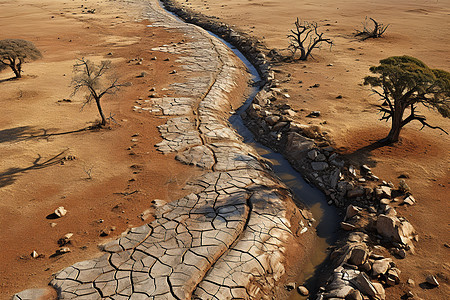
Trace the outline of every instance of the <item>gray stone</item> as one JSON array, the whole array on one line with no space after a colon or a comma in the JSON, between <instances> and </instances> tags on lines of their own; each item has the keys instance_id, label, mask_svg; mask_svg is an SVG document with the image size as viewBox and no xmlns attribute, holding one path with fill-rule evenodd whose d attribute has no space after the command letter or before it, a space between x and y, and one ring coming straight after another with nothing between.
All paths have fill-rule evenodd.
<instances>
[{"instance_id":1,"label":"gray stone","mask_svg":"<svg viewBox=\"0 0 450 300\"><path fill-rule=\"evenodd\" d=\"M426 277L426 282L435 287L438 287L439 285L439 283L434 275L431 274Z\"/></svg>"},{"instance_id":2,"label":"gray stone","mask_svg":"<svg viewBox=\"0 0 450 300\"><path fill-rule=\"evenodd\" d=\"M357 247L359 248L353 248L351 252L350 256L347 262L356 266L359 266L365 263L365 262L368 257L368 253L367 249L361 248Z\"/></svg>"},{"instance_id":3,"label":"gray stone","mask_svg":"<svg viewBox=\"0 0 450 300\"><path fill-rule=\"evenodd\" d=\"M350 281L358 288L359 292L360 291L364 294L369 296L373 298L378 294L377 288L374 285L364 273L361 273L354 279Z\"/></svg>"},{"instance_id":4,"label":"gray stone","mask_svg":"<svg viewBox=\"0 0 450 300\"><path fill-rule=\"evenodd\" d=\"M377 219L376 226L378 233L390 239L395 242L406 244L410 244L412 239L416 236L415 230L411 224L405 220L401 222L398 217L392 216L388 216L380 214Z\"/></svg>"},{"instance_id":5,"label":"gray stone","mask_svg":"<svg viewBox=\"0 0 450 300\"><path fill-rule=\"evenodd\" d=\"M364 195L364 189L360 187L357 187L357 188L350 190L347 192L347 197L352 198L360 197Z\"/></svg>"},{"instance_id":6,"label":"gray stone","mask_svg":"<svg viewBox=\"0 0 450 300\"><path fill-rule=\"evenodd\" d=\"M315 160L318 154L318 151L315 149L312 150L307 153L309 154L307 154L309 159L311 160Z\"/></svg>"},{"instance_id":7,"label":"gray stone","mask_svg":"<svg viewBox=\"0 0 450 300\"><path fill-rule=\"evenodd\" d=\"M314 141L299 134L294 132L289 132L288 137L288 139L284 153L289 157L296 160L301 160L306 154L305 152L313 148L315 145Z\"/></svg>"},{"instance_id":8,"label":"gray stone","mask_svg":"<svg viewBox=\"0 0 450 300\"><path fill-rule=\"evenodd\" d=\"M328 163L324 162L311 162L311 166L313 170L318 171L322 171L328 168Z\"/></svg>"},{"instance_id":9,"label":"gray stone","mask_svg":"<svg viewBox=\"0 0 450 300\"><path fill-rule=\"evenodd\" d=\"M385 274L389 268L391 260L386 258L386 259L377 260L373 263L372 268L372 276L377 277L380 275Z\"/></svg>"},{"instance_id":10,"label":"gray stone","mask_svg":"<svg viewBox=\"0 0 450 300\"><path fill-rule=\"evenodd\" d=\"M384 198L391 198L392 189L390 187L386 186L383 185L375 189L375 192L377 196L379 199Z\"/></svg>"},{"instance_id":11,"label":"gray stone","mask_svg":"<svg viewBox=\"0 0 450 300\"><path fill-rule=\"evenodd\" d=\"M416 202L415 198L411 195L410 195L404 199L403 202L403 203L411 206L415 204Z\"/></svg>"},{"instance_id":12,"label":"gray stone","mask_svg":"<svg viewBox=\"0 0 450 300\"><path fill-rule=\"evenodd\" d=\"M350 223L346 222L341 222L340 225L341 223L341 228L346 231L351 231L356 229L356 226Z\"/></svg>"},{"instance_id":13,"label":"gray stone","mask_svg":"<svg viewBox=\"0 0 450 300\"><path fill-rule=\"evenodd\" d=\"M354 290L350 292L345 299L348 300L363 300L363 298L361 294L358 290Z\"/></svg>"},{"instance_id":14,"label":"gray stone","mask_svg":"<svg viewBox=\"0 0 450 300\"><path fill-rule=\"evenodd\" d=\"M356 206L350 205L349 205L346 210L346 214L345 218L346 220L351 218L358 214L361 210L361 208Z\"/></svg>"},{"instance_id":15,"label":"gray stone","mask_svg":"<svg viewBox=\"0 0 450 300\"><path fill-rule=\"evenodd\" d=\"M275 125L279 120L280 118L279 116L271 115L272 116L267 116L265 119L266 122L271 126Z\"/></svg>"}]
</instances>

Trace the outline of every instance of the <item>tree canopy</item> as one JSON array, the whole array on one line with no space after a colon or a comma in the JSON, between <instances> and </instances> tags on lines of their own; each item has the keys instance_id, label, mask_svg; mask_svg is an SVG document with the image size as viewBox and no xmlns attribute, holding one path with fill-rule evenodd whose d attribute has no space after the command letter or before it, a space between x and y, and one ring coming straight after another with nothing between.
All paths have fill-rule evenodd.
<instances>
[{"instance_id":1,"label":"tree canopy","mask_svg":"<svg viewBox=\"0 0 450 300\"><path fill-rule=\"evenodd\" d=\"M106 95L115 94L121 87L130 85L127 83L119 83L118 78L114 77L108 80L105 78L105 74L111 71L111 61L109 60L102 61L98 64L84 58L80 58L74 65L74 76L72 80L72 84L74 88L73 95L82 90L86 91L85 99L86 98L85 104L95 101L101 118L100 126L104 126L106 123L106 119L101 104L101 99Z\"/></svg>"},{"instance_id":2,"label":"tree canopy","mask_svg":"<svg viewBox=\"0 0 450 300\"><path fill-rule=\"evenodd\" d=\"M22 70L22 64L28 61L35 60L41 58L42 56L41 52L38 50L32 42L20 39L5 39L0 41L0 70L10 67L16 76L16 78L20 78Z\"/></svg>"},{"instance_id":3,"label":"tree canopy","mask_svg":"<svg viewBox=\"0 0 450 300\"><path fill-rule=\"evenodd\" d=\"M401 130L405 125L414 120L421 122L422 128L427 127L435 129L439 129L446 133L448 133L440 127L428 124L425 117L416 113L417 105L420 104L428 108L437 110L444 117L450 117L450 73L439 69L431 69L424 63L416 58L408 56L395 56L380 60L380 65L370 67L370 71L377 75L365 77L364 84L371 85L376 93L381 96L384 103L378 107L383 114L381 120L389 121L391 119L392 125L391 130L385 141L389 143L398 141L399 135ZM409 114L405 119L403 116L406 110L409 110Z\"/></svg>"}]
</instances>

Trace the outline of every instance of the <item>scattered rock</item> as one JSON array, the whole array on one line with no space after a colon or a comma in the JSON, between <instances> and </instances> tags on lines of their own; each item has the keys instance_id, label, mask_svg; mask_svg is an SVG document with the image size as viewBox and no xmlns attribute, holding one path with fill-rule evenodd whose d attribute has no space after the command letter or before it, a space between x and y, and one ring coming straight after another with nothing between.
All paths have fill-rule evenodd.
<instances>
[{"instance_id":1,"label":"scattered rock","mask_svg":"<svg viewBox=\"0 0 450 300\"><path fill-rule=\"evenodd\" d=\"M350 292L345 299L348 300L363 300L363 298L361 294L358 290L354 290Z\"/></svg>"},{"instance_id":2,"label":"scattered rock","mask_svg":"<svg viewBox=\"0 0 450 300\"><path fill-rule=\"evenodd\" d=\"M363 188L359 187L356 188L351 190L350 189L347 193L347 197L350 198L354 198L363 196L364 194L365 193Z\"/></svg>"},{"instance_id":3,"label":"scattered rock","mask_svg":"<svg viewBox=\"0 0 450 300\"><path fill-rule=\"evenodd\" d=\"M378 276L386 273L389 268L391 260L392 259L384 258L386 259L377 260L373 263L372 268L372 276L374 277L378 277Z\"/></svg>"},{"instance_id":4,"label":"scattered rock","mask_svg":"<svg viewBox=\"0 0 450 300\"><path fill-rule=\"evenodd\" d=\"M147 74L148 73L144 71L142 72L138 75L135 77L139 78L142 78L146 76Z\"/></svg>"},{"instance_id":5,"label":"scattered rock","mask_svg":"<svg viewBox=\"0 0 450 300\"><path fill-rule=\"evenodd\" d=\"M58 217L60 218L66 215L67 214L67 210L62 206L58 207L56 210L55 208L54 214Z\"/></svg>"},{"instance_id":6,"label":"scattered rock","mask_svg":"<svg viewBox=\"0 0 450 300\"><path fill-rule=\"evenodd\" d=\"M67 247L63 247L61 248L57 250L56 249L55 255L60 255L71 252L71 249Z\"/></svg>"},{"instance_id":7,"label":"scattered rock","mask_svg":"<svg viewBox=\"0 0 450 300\"><path fill-rule=\"evenodd\" d=\"M57 242L60 247L71 243L71 239L73 235L73 233L68 233L66 234L57 241Z\"/></svg>"},{"instance_id":8,"label":"scattered rock","mask_svg":"<svg viewBox=\"0 0 450 300\"><path fill-rule=\"evenodd\" d=\"M401 272L398 268L392 268L388 270L387 274L387 278L393 280L395 285L400 283L400 278L399 276Z\"/></svg>"},{"instance_id":9,"label":"scattered rock","mask_svg":"<svg viewBox=\"0 0 450 300\"><path fill-rule=\"evenodd\" d=\"M397 249L396 254L402 259L404 259L406 256L406 250L404 249Z\"/></svg>"},{"instance_id":10,"label":"scattered rock","mask_svg":"<svg viewBox=\"0 0 450 300\"><path fill-rule=\"evenodd\" d=\"M378 290L365 274L366 273L359 273L357 277L351 281L362 293L369 296L373 298L379 293Z\"/></svg>"},{"instance_id":11,"label":"scattered rock","mask_svg":"<svg viewBox=\"0 0 450 300\"><path fill-rule=\"evenodd\" d=\"M38 258L39 256L39 255L34 249L31 254L30 254L32 258Z\"/></svg>"},{"instance_id":12,"label":"scattered rock","mask_svg":"<svg viewBox=\"0 0 450 300\"><path fill-rule=\"evenodd\" d=\"M412 287L416 286L415 285L415 281L412 279L410 277L407 281L407 284Z\"/></svg>"},{"instance_id":13,"label":"scattered rock","mask_svg":"<svg viewBox=\"0 0 450 300\"><path fill-rule=\"evenodd\" d=\"M350 205L349 205L346 210L346 213L345 220L347 220L358 214L361 210L361 208L356 206Z\"/></svg>"},{"instance_id":14,"label":"scattered rock","mask_svg":"<svg viewBox=\"0 0 450 300\"><path fill-rule=\"evenodd\" d=\"M271 115L272 116L267 116L265 119L266 122L271 126L275 125L279 120L280 118L279 116Z\"/></svg>"},{"instance_id":15,"label":"scattered rock","mask_svg":"<svg viewBox=\"0 0 450 300\"><path fill-rule=\"evenodd\" d=\"M351 265L359 266L363 264L364 264L368 257L368 254L367 249L362 248L358 247L359 248L353 248L349 259L348 258L348 263L353 264Z\"/></svg>"},{"instance_id":16,"label":"scattered rock","mask_svg":"<svg viewBox=\"0 0 450 300\"><path fill-rule=\"evenodd\" d=\"M100 236L105 237L105 236L109 236L112 232L116 230L116 227L114 226L110 226L105 228L100 231Z\"/></svg>"},{"instance_id":17,"label":"scattered rock","mask_svg":"<svg viewBox=\"0 0 450 300\"><path fill-rule=\"evenodd\" d=\"M328 168L328 163L324 162L312 162L311 165L312 169L316 171L322 171Z\"/></svg>"},{"instance_id":18,"label":"scattered rock","mask_svg":"<svg viewBox=\"0 0 450 300\"><path fill-rule=\"evenodd\" d=\"M314 150L309 151L307 155L308 155L308 158L312 160L315 160L318 154L318 151L316 149L312 149Z\"/></svg>"},{"instance_id":19,"label":"scattered rock","mask_svg":"<svg viewBox=\"0 0 450 300\"><path fill-rule=\"evenodd\" d=\"M439 285L439 283L434 275L431 274L426 277L426 282L435 287L438 287Z\"/></svg>"},{"instance_id":20,"label":"scattered rock","mask_svg":"<svg viewBox=\"0 0 450 300\"><path fill-rule=\"evenodd\" d=\"M297 292L303 296L307 296L309 295L309 291L306 287L302 286L298 286L297 290L299 291Z\"/></svg>"},{"instance_id":21,"label":"scattered rock","mask_svg":"<svg viewBox=\"0 0 450 300\"><path fill-rule=\"evenodd\" d=\"M377 188L376 187L375 192L376 194L379 199L384 198L391 198L391 188L387 186L381 186Z\"/></svg>"},{"instance_id":22,"label":"scattered rock","mask_svg":"<svg viewBox=\"0 0 450 300\"><path fill-rule=\"evenodd\" d=\"M320 111L313 111L306 116L306 117L315 118L319 117L321 115Z\"/></svg>"},{"instance_id":23,"label":"scattered rock","mask_svg":"<svg viewBox=\"0 0 450 300\"><path fill-rule=\"evenodd\" d=\"M364 165L361 166L361 170L363 170L365 172L370 172L371 170L371 168L364 164Z\"/></svg>"},{"instance_id":24,"label":"scattered rock","mask_svg":"<svg viewBox=\"0 0 450 300\"><path fill-rule=\"evenodd\" d=\"M357 228L356 227L356 226L352 224L345 222L341 222L341 228L346 231L351 231Z\"/></svg>"},{"instance_id":25,"label":"scattered rock","mask_svg":"<svg viewBox=\"0 0 450 300\"><path fill-rule=\"evenodd\" d=\"M296 283L294 282L290 282L289 284L288 282L285 286L285 288L287 291L291 291L295 289L296 287Z\"/></svg>"},{"instance_id":26,"label":"scattered rock","mask_svg":"<svg viewBox=\"0 0 450 300\"><path fill-rule=\"evenodd\" d=\"M403 203L411 206L415 204L416 202L415 198L411 195L410 195L404 199L403 202Z\"/></svg>"},{"instance_id":27,"label":"scattered rock","mask_svg":"<svg viewBox=\"0 0 450 300\"><path fill-rule=\"evenodd\" d=\"M401 221L395 216L389 216L382 214L378 216L376 223L376 228L378 233L390 239L395 242L399 242L405 244L410 244L412 239L416 236L415 230L411 224L405 220Z\"/></svg>"}]
</instances>

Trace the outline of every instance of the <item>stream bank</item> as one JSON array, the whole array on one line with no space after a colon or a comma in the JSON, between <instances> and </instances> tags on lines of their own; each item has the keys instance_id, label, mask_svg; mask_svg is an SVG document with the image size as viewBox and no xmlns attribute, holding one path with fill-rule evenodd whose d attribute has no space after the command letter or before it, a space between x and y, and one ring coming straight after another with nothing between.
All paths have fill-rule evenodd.
<instances>
[{"instance_id":1,"label":"stream bank","mask_svg":"<svg viewBox=\"0 0 450 300\"><path fill-rule=\"evenodd\" d=\"M400 184L397 188L390 182L381 181L365 164L358 168L347 164L331 146L328 137L321 133L319 128L294 122L292 117L296 114L285 101L280 101L284 94L266 57L270 57L273 52L268 50L261 41L242 32L238 32L228 25L200 13L184 8L175 1L163 0L167 9L174 12L187 22L193 23L213 32L229 42L245 54L248 59L255 65L263 80L263 87L243 114L247 124L259 141L285 156L298 171L327 195L329 205L335 205L345 217L341 225L340 238L330 258L330 262L334 270L320 279L328 278L327 282L323 282L316 299L330 298L361 299L364 295L372 299L386 299L385 287L400 284L400 271L391 257L404 259L408 250L414 253L413 241L417 239L417 235L411 224L403 217L397 217L397 213L393 206L400 204L405 205L414 205L415 201L409 190Z\"/></svg>"}]
</instances>

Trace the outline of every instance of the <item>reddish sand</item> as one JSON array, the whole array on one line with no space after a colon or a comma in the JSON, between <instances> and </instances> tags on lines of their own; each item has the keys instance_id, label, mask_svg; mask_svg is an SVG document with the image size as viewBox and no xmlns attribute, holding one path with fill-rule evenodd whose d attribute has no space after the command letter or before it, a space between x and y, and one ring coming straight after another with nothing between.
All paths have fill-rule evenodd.
<instances>
[{"instance_id":1,"label":"reddish sand","mask_svg":"<svg viewBox=\"0 0 450 300\"><path fill-rule=\"evenodd\" d=\"M0 251L0 299L7 299L14 293L27 288L44 286L48 284L51 274L71 264L98 254L97 244L102 243L126 230L144 223L139 216L144 211L150 208L152 199L174 200L186 194L182 189L186 181L197 175L197 169L177 163L172 155L165 156L155 150L154 145L162 140L155 126L165 123L165 119L145 113L133 112L132 108L140 97L146 98L153 93L148 90L154 86L158 95L168 94L161 90L181 78L183 71L177 67L174 56L149 50L154 47L184 38L182 34L168 33L162 29L145 27L149 23L139 21L141 6L115 2L73 1L63 4L59 1L22 1L0 1L0 25L2 32L0 38L22 38L34 42L43 54L44 59L24 65L24 77L19 80L6 80L14 75L9 69L0 73L0 104L2 111L0 118L0 228L0 239L3 245ZM83 94L71 97L70 83L75 59L83 56L94 60L111 59L122 81L129 81L133 85L103 101L107 117L111 111L118 124L112 123L110 130L72 132L92 124L98 117L95 105L86 106L81 112ZM57 240L68 232L73 234L72 253L51 257L58 248ZM58 219L46 219L58 206L64 206L68 212L65 217ZM109 237L100 237L100 230L116 227ZM97 9L95 14L84 14L82 6ZM128 60L138 57L143 59L142 66ZM41 256L35 260L29 255L35 250ZM70 155L75 156L75 160L60 160ZM143 71L148 73L144 78L136 78ZM172 69L179 70L175 76L169 74ZM72 102L58 102L63 99L72 99ZM88 179L89 169L92 178Z\"/></svg>"},{"instance_id":2,"label":"reddish sand","mask_svg":"<svg viewBox=\"0 0 450 300\"><path fill-rule=\"evenodd\" d=\"M64 3L54 0L34 1L28 0L0 1L0 38L22 38L34 42L44 55L44 59L24 65L24 79L8 81L13 73L7 70L0 73L0 104L2 108L0 119L0 227L0 238L4 245L0 251L0 298L5 298L22 289L47 285L52 273L72 263L98 254L97 244L143 222L139 217L140 213L149 208L154 198L172 200L182 196L184 183L195 175L195 169L178 164L171 155L163 156L152 146L161 140L156 128L164 119L131 111L136 99L149 96L149 88L154 86L159 95L164 94L163 88L178 80L182 70L176 75L169 75L169 71L177 68L171 55L148 51L154 46L181 40L181 36L156 28L147 28L145 22L138 22L140 6L113 1L98 2L77 0ZM424 299L445 299L450 292L448 285L449 272L448 225L449 163L448 136L430 129L417 131L420 126L411 124L402 134L402 140L397 146L376 148L369 146L387 133L388 124L378 122L374 105L379 102L361 82L370 67L386 56L408 54L418 57L434 68L450 69L448 16L450 12L449 0L413 4L406 1L348 1L336 3L329 0L310 2L287 1L190 0L185 3L207 14L218 16L262 38L271 49L287 47L286 35L296 16L320 23L335 42L331 52L326 46L315 54L316 60L279 66L279 78L288 80L283 85L291 96L290 104L296 109L301 120L320 124L334 139L337 147L353 162L370 164L376 175L398 184L399 174L408 174L407 181L418 201L417 206L399 208L399 213L409 219L417 229L421 238L415 255L396 261L402 271L402 284L388 290L389 299L398 299L407 290L406 279L413 278L417 284L412 291ZM89 126L97 117L95 106L88 106L80 112L83 100L81 94L68 103L57 101L70 98L70 81L75 58L84 56L98 60L111 58L122 79L134 84L104 102L105 112L112 112L119 125L113 123L110 130L68 133ZM367 15L390 25L385 38L360 42L352 35ZM49 257L58 249L57 240L68 232L74 233L72 252L61 256ZM438 289L426 290L418 286L429 273L437 274L441 285ZM441 118L435 113L422 109L430 121L450 130L450 122ZM69 212L64 218L54 220L45 218L59 206L64 206ZM110 237L99 237L100 230L112 226L117 227ZM323 117L313 120L303 118L312 110L320 110ZM142 66L126 62L137 57L144 58ZM58 159L73 154L77 159L61 163ZM32 260L30 253L34 250L45 257ZM86 8L96 8L96 14L85 14ZM144 78L135 78L143 71L149 73ZM59 157L46 164L42 163L60 153ZM92 168L92 179L87 179L87 171ZM319 82L320 88L308 88ZM65 133L49 137L45 134Z\"/></svg>"},{"instance_id":3,"label":"reddish sand","mask_svg":"<svg viewBox=\"0 0 450 300\"><path fill-rule=\"evenodd\" d=\"M323 46L321 50L313 52L315 59L307 62L297 62L276 66L278 79L282 81L281 87L290 95L289 104L298 111L299 121L317 124L333 138L336 147L355 165L368 164L376 175L395 184L399 182L398 176L403 174L409 176L406 180L418 202L414 207L398 207L399 214L405 216L416 228L421 238L417 246L416 253L404 260L395 260L402 271L402 284L388 290L388 299L398 299L409 289L423 299L446 299L450 292L449 283L450 269L449 260L450 249L444 245L449 243L449 209L447 204L450 182L449 136L439 131L426 128L419 132L421 126L418 122L407 125L401 135L401 141L396 145L377 148L374 143L387 135L390 123L380 122L375 105L381 104L368 87L362 85L363 77L369 75L369 66L377 64L380 59L395 55L410 55L421 59L431 67L450 71L450 22L450 1L425 1L412 3L406 0L396 1L333 1L329 0L311 1L285 0L230 0L225 2L216 0L188 0L179 2L207 15L216 16L228 23L253 34L265 42L269 49L285 49L288 45L287 35L297 17L307 21L317 21L324 33L334 41L333 47ZM355 38L354 32L362 29L362 23L367 15L389 26L384 38L361 41ZM436 124L450 131L450 120L442 118L439 114L422 107L419 112L426 115L430 124ZM439 288L429 290L419 287L429 273L436 274L441 284ZM321 117L316 119L304 118L313 110L321 110ZM411 288L406 285L407 278L413 278L417 285ZM319 88L311 88L316 84L320 84Z\"/></svg>"}]
</instances>

